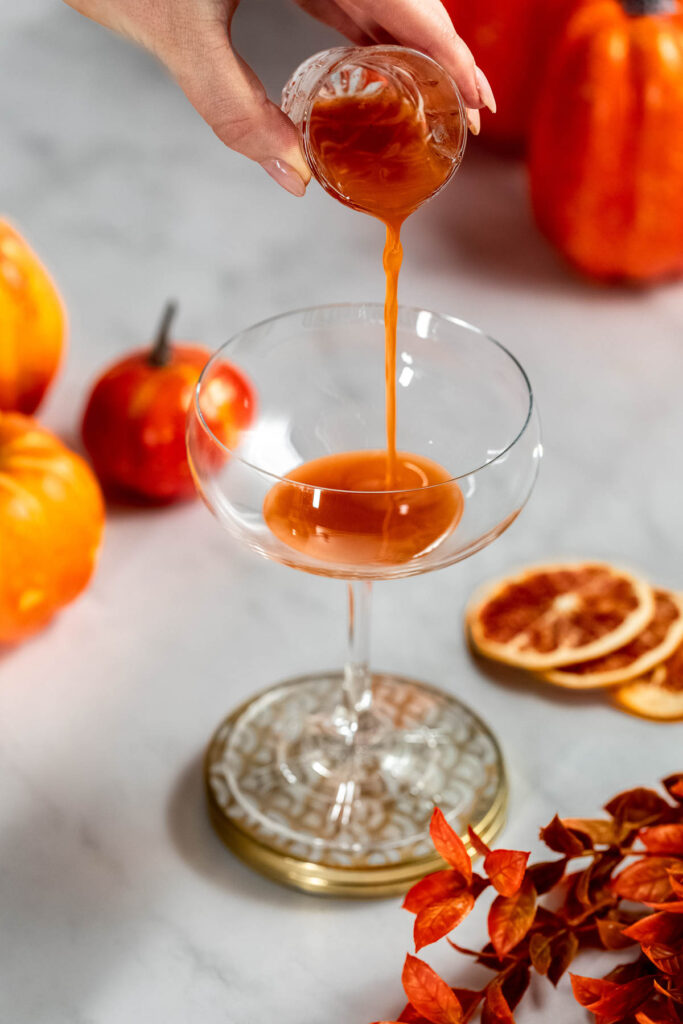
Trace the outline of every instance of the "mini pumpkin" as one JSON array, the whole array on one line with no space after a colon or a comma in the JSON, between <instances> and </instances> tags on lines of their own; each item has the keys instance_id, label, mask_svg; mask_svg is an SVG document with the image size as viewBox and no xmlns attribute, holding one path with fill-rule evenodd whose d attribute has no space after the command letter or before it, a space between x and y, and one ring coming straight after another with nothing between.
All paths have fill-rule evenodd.
<instances>
[{"instance_id":1,"label":"mini pumpkin","mask_svg":"<svg viewBox=\"0 0 683 1024\"><path fill-rule=\"evenodd\" d=\"M573 15L549 67L535 115L531 139L529 168L532 203L538 226L568 260L586 274L599 279L645 281L683 272L683 17L671 0L589 0Z\"/></svg>"},{"instance_id":2,"label":"mini pumpkin","mask_svg":"<svg viewBox=\"0 0 683 1024\"><path fill-rule=\"evenodd\" d=\"M61 607L74 599L88 583L95 566L104 526L104 505L99 485L85 461L34 420L19 413L0 413L0 644L16 643L43 627Z\"/></svg>"},{"instance_id":3,"label":"mini pumpkin","mask_svg":"<svg viewBox=\"0 0 683 1024\"><path fill-rule=\"evenodd\" d=\"M170 302L165 309L155 342L150 348L130 354L110 367L95 383L85 410L82 427L83 440L99 479L108 494L120 500L148 503L162 503L195 496L196 492L187 459L185 436L187 412L201 371L211 356L209 349L195 344L170 342L169 333L176 306ZM234 447L241 431L252 421L256 397L250 384L239 370L224 361L214 371L216 401L205 415L213 432L228 447Z\"/></svg>"},{"instance_id":4,"label":"mini pumpkin","mask_svg":"<svg viewBox=\"0 0 683 1024\"><path fill-rule=\"evenodd\" d=\"M65 313L57 289L40 261L21 236L5 220L0 220L0 410L32 413L37 408L56 373L63 353L66 337Z\"/></svg>"}]
</instances>

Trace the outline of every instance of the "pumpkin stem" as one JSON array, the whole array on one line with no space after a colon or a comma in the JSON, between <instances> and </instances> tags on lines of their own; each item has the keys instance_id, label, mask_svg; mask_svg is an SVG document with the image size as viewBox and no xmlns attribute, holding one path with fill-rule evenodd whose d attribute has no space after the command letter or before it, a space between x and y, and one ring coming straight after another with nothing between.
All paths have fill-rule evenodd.
<instances>
[{"instance_id":1,"label":"pumpkin stem","mask_svg":"<svg viewBox=\"0 0 683 1024\"><path fill-rule=\"evenodd\" d=\"M627 15L635 17L646 16L650 16L674 13L676 9L676 0L621 0L622 7Z\"/></svg>"},{"instance_id":2,"label":"pumpkin stem","mask_svg":"<svg viewBox=\"0 0 683 1024\"><path fill-rule=\"evenodd\" d=\"M149 358L150 365L160 367L164 367L169 363L171 356L171 347L169 339L169 333L172 322L177 312L177 303L173 301L169 301L165 306Z\"/></svg>"}]
</instances>

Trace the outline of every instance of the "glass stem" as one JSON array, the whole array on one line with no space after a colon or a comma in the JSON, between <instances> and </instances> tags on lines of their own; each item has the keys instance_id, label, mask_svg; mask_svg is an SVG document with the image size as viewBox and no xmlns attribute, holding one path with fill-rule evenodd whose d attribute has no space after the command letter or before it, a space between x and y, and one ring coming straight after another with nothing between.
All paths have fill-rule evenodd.
<instances>
[{"instance_id":1,"label":"glass stem","mask_svg":"<svg viewBox=\"0 0 683 1024\"><path fill-rule=\"evenodd\" d=\"M355 581L348 584L348 640L347 657L344 672L342 713L338 726L349 744L353 743L358 731L360 714L370 709L372 702L372 686L369 665L370 629L372 586L370 582Z\"/></svg>"}]
</instances>

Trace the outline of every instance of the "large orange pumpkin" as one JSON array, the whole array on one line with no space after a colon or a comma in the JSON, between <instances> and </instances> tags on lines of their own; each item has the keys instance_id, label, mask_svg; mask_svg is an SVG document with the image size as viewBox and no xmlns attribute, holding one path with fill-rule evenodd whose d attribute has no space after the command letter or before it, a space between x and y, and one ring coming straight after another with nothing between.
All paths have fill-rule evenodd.
<instances>
[{"instance_id":1,"label":"large orange pumpkin","mask_svg":"<svg viewBox=\"0 0 683 1024\"><path fill-rule=\"evenodd\" d=\"M478 64L484 71L492 86L497 101L497 112L494 116L487 110L482 110L482 140L495 143L505 149L516 151L523 148L529 131L531 116L538 94L543 68L577 0L443 0L455 27L472 51Z\"/></svg>"},{"instance_id":2,"label":"large orange pumpkin","mask_svg":"<svg viewBox=\"0 0 683 1024\"><path fill-rule=\"evenodd\" d=\"M65 313L57 291L46 270L20 235L6 221L0 220L0 410L15 410L30 414L37 408L57 371L65 343L66 331Z\"/></svg>"},{"instance_id":3,"label":"large orange pumpkin","mask_svg":"<svg viewBox=\"0 0 683 1024\"><path fill-rule=\"evenodd\" d=\"M533 208L540 228L574 266L596 278L640 281L683 272L683 16L666 0L589 0L571 19L545 79L534 122L530 150L530 177Z\"/></svg>"},{"instance_id":4,"label":"large orange pumpkin","mask_svg":"<svg viewBox=\"0 0 683 1024\"><path fill-rule=\"evenodd\" d=\"M0 644L15 643L41 628L61 606L72 600L86 585L94 569L104 525L104 504L98 483L85 461L65 447L57 438L30 418L16 413L0 413Z\"/></svg>"}]
</instances>

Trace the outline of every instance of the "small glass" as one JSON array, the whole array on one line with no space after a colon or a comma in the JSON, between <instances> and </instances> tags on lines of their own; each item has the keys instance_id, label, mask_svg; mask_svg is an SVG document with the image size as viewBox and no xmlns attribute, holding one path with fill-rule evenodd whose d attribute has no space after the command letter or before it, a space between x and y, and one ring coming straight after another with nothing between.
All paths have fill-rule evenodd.
<instances>
[{"instance_id":1,"label":"small glass","mask_svg":"<svg viewBox=\"0 0 683 1024\"><path fill-rule=\"evenodd\" d=\"M372 673L369 667L371 582L421 574L465 559L491 542L515 520L533 488L542 451L535 405L527 375L512 354L477 329L455 318L419 309L398 309L398 449L430 457L448 470L450 478L430 488L360 494L362 503L386 502L387 511L410 518L423 500L451 495L464 503L458 524L415 552L405 549L392 562L377 544L353 561L356 528L366 536L366 524L348 520L341 536L325 513L341 500L339 490L291 482L287 476L303 463L331 454L385 446L385 411L380 389L384 366L384 319L381 305L349 304L305 309L272 318L240 333L220 349L203 370L189 414L187 440L190 465L200 494L217 519L240 542L265 557L303 571L348 582L348 657L345 669L281 682L240 709L216 734L207 763L209 791L221 814L257 838L259 849L274 850L288 861L359 870L407 863L428 855L428 820L436 803L457 828L472 820L502 784L501 758L486 726L451 694L400 676ZM251 381L257 396L256 416L234 450L226 449L208 427L206 416L222 383L217 371L222 360L229 360ZM270 529L263 514L270 495L280 485L299 489L302 507L319 511L319 545L306 552L286 543ZM411 624L406 617L401 625L408 642Z\"/></svg>"},{"instance_id":2,"label":"small glass","mask_svg":"<svg viewBox=\"0 0 683 1024\"><path fill-rule=\"evenodd\" d=\"M425 140L441 160L442 171L429 193L422 196L420 202L427 200L443 189L462 162L467 139L467 128L465 107L457 87L451 76L434 60L418 51L395 45L378 45L366 47L336 47L312 56L295 71L282 93L282 109L299 129L302 149L313 175L334 198L356 209L373 214L378 212L364 199L347 193L331 171L311 132L312 116L317 103L334 99L353 98L360 139L365 116L373 129L373 101L385 95L400 103L408 104L423 127ZM390 212L391 184L389 180L382 194L383 213ZM356 152L363 147L356 142Z\"/></svg>"}]
</instances>

